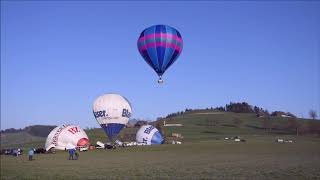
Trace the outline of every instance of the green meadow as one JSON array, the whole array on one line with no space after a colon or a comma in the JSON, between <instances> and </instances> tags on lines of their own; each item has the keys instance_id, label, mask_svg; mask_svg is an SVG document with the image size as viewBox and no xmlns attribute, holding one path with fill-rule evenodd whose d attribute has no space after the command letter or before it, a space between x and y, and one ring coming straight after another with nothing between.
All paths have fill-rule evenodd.
<instances>
[{"instance_id":1,"label":"green meadow","mask_svg":"<svg viewBox=\"0 0 320 180\"><path fill-rule=\"evenodd\" d=\"M229 113L217 114L206 111L204 112L187 113L170 119L166 119L166 123L182 123L183 127L165 127L161 124L161 128L167 136L167 141L174 138L169 137L172 132L181 133L183 137L181 145L167 144L152 146L128 147L111 150L98 149L86 152L81 152L79 160L68 160L68 152L58 150L56 154L36 154L33 161L29 161L26 153L19 157L1 155L1 179L320 179L320 138L316 136L296 136L294 130L276 130L266 131L261 125L262 119L256 117L252 114L243 114ZM93 145L97 140L107 142L103 131L99 129L93 129L87 131ZM35 138L33 144L30 140L25 144L20 140L15 144L11 144L6 141L5 147L14 146L27 148L42 144L45 140ZM273 118L273 123L279 126L287 124L288 118ZM137 128L127 128L120 134L119 138L124 138L125 134L134 134ZM236 142L232 140L225 140L224 137L240 136L246 142ZM275 143L276 138L290 139L295 143ZM235 117L241 119L242 123L238 126L232 125ZM307 119L299 119L303 123L308 123ZM218 121L218 124L212 125L211 121ZM163 124L162 120L157 123Z\"/></svg>"}]
</instances>

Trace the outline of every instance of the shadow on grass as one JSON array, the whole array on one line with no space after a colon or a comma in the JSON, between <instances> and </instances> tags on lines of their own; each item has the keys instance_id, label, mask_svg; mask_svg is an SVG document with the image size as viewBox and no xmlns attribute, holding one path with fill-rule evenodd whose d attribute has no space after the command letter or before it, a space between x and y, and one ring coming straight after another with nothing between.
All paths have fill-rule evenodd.
<instances>
[{"instance_id":1,"label":"shadow on grass","mask_svg":"<svg viewBox=\"0 0 320 180\"><path fill-rule=\"evenodd\" d=\"M203 131L200 133L204 133L209 134L207 133L212 134L220 134L214 131Z\"/></svg>"},{"instance_id":2,"label":"shadow on grass","mask_svg":"<svg viewBox=\"0 0 320 180\"><path fill-rule=\"evenodd\" d=\"M245 126L251 128L256 129L263 130L266 129L258 126L251 125L247 125Z\"/></svg>"}]
</instances>

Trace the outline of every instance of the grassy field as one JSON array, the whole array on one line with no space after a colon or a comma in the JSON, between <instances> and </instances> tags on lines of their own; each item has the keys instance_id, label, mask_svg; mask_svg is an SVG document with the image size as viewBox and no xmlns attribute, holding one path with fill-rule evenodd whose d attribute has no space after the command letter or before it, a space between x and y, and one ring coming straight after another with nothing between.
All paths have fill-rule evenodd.
<instances>
[{"instance_id":1,"label":"grassy field","mask_svg":"<svg viewBox=\"0 0 320 180\"><path fill-rule=\"evenodd\" d=\"M28 161L28 157L24 155L20 157L6 156L1 156L1 179L113 179L320 179L320 140L317 138L299 138L293 137L297 143L287 144L274 143L274 136L247 136L247 142L238 142L222 140L207 140L196 142L188 142L181 145L173 145L167 144L158 146L121 148L114 150L97 150L80 153L80 160L69 161L67 152L59 152L55 154L36 155L34 161Z\"/></svg>"},{"instance_id":2,"label":"grassy field","mask_svg":"<svg viewBox=\"0 0 320 180\"><path fill-rule=\"evenodd\" d=\"M281 138L284 135L294 135L296 131L288 129L280 130L274 129L270 132L265 131L262 126L263 118L257 118L254 113L246 113L216 112L209 110L204 110L200 111L194 111L185 113L182 115L171 118L164 119L168 123L179 123L183 124L183 127L163 127L163 120L157 122L161 125L163 132L170 137L172 132L179 133L184 136L183 142L198 142L202 140L207 140L229 136L233 136L260 135L267 135L272 134ZM1 134L1 148L9 148L18 147L27 149L31 147L39 147L44 146L45 138L33 136L25 132L19 133L11 133ZM107 140L105 133L101 128L96 128L94 129L86 130L91 143L95 144L97 140L104 142L108 141ZM135 134L139 128L127 128L122 130L118 137L121 141L135 141ZM288 123L288 118L277 118L273 117L271 120L273 126L284 126ZM234 117L240 119L242 122L239 127L236 127L233 122ZM300 123L306 123L310 121L306 119L298 119ZM219 123L213 126L211 122L218 121ZM131 135L130 138L126 137L125 135ZM320 123L320 120L315 122Z\"/></svg>"},{"instance_id":3,"label":"grassy field","mask_svg":"<svg viewBox=\"0 0 320 180\"><path fill-rule=\"evenodd\" d=\"M278 130L274 129L269 132L262 128L262 118L257 118L254 114L216 113L208 111L197 111L166 119L167 123L182 123L183 127L160 127L168 137L173 132L182 134L184 138L179 140L184 143L180 145L167 144L156 146L119 148L115 150L97 150L85 152L81 152L79 161L69 161L67 152L62 151L52 154L35 155L35 161L29 162L26 154L20 157L6 156L1 156L1 179L320 179L320 136L295 136L295 132L291 130ZM31 147L40 147L44 145L45 139L19 133L21 134L9 134L1 135L1 147L21 147L26 150ZM104 142L108 141L102 129L92 129L87 131L90 140L94 145L97 140ZM127 128L120 133L119 139L136 133L137 128ZM272 125L283 126L288 122L288 118L272 118ZM224 139L224 137L241 136L247 142L236 142ZM277 138L293 139L296 143L274 143ZM232 123L235 117L243 121L238 128ZM300 119L302 123L308 123L307 119ZM212 125L211 121L218 121L218 125Z\"/></svg>"}]
</instances>

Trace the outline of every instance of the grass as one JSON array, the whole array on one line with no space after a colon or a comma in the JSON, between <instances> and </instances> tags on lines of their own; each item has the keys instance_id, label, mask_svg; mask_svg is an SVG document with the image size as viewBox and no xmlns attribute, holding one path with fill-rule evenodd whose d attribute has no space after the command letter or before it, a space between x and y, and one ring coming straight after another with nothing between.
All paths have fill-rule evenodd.
<instances>
[{"instance_id":1,"label":"grass","mask_svg":"<svg viewBox=\"0 0 320 180\"><path fill-rule=\"evenodd\" d=\"M162 127L163 131L169 136L172 132L181 133L184 137L181 145L175 145L167 144L156 146L119 148L115 150L96 150L85 152L81 152L79 161L67 161L68 153L60 150L55 154L35 155L35 161L29 162L26 153L20 157L6 156L1 156L1 179L320 179L320 137L294 136L294 132L285 130L266 132L262 127L262 118L258 118L253 114L238 114L234 113L212 114L205 114L211 111L190 112L166 120L167 123L182 123L183 127ZM45 139L30 136L26 134L6 134L5 136L1 135L1 147L22 147L26 150L30 147L40 147L44 145ZM105 143L107 139L102 129L93 129L86 132L94 145L98 139ZM134 135L138 129L134 128L123 129L119 136L120 140L127 135ZM238 142L222 140L226 137L240 136L247 140L246 142ZM287 124L287 118L272 118L273 124L281 126ZM296 143L274 143L277 138L293 139ZM243 122L240 127L235 127L232 121L236 117ZM219 121L218 125L214 126L209 121ZM301 122L308 123L303 118Z\"/></svg>"},{"instance_id":2,"label":"grass","mask_svg":"<svg viewBox=\"0 0 320 180\"><path fill-rule=\"evenodd\" d=\"M266 135L270 134L263 129L262 124L263 118L258 118L252 113L235 113L227 112L216 114L198 114L201 113L207 113L211 111L205 111L201 112L189 112L179 116L173 118L169 118L165 119L167 124L172 123L179 123L183 124L183 127L163 127L163 128L168 136L173 132L180 133L185 137L184 141L193 142L198 141L202 139L209 139L217 137L233 136L240 135L253 135L251 134L260 135ZM288 118L272 118L272 125L284 126L287 122ZM272 130L271 134L281 133L284 134L295 134L290 130L278 131ZM236 127L233 122L234 117L240 119L242 122L240 126ZM219 122L216 126L210 125L210 121L217 121Z\"/></svg>"},{"instance_id":3,"label":"grass","mask_svg":"<svg viewBox=\"0 0 320 180\"><path fill-rule=\"evenodd\" d=\"M1 156L1 179L65 179L69 178L74 179L182 179L320 179L320 140L316 138L294 138L298 142L291 144L281 144L273 142L275 137L273 136L248 136L246 143L239 143L231 141L219 140L205 140L198 142L191 142L180 145L173 145L167 144L159 146L120 148L113 150L96 150L81 153L79 161L67 161L68 153L61 151L56 154L36 155L35 161L29 162L26 155L20 157L6 156Z\"/></svg>"},{"instance_id":4,"label":"grass","mask_svg":"<svg viewBox=\"0 0 320 180\"><path fill-rule=\"evenodd\" d=\"M179 123L183 124L183 127L163 127L163 119L160 123L166 135L170 136L172 132L181 133L184 137L183 142L196 142L205 139L210 139L218 137L242 135L250 135L254 134L259 135L267 135L266 131L262 127L263 118L257 118L254 113L236 113L226 112L215 114L211 113L217 113L210 110L199 110L185 113L179 116L165 119L167 123ZM21 133L7 133L1 135L1 144L2 148L19 147L27 145L28 148L33 146L38 147L44 146L45 138L33 136L25 132ZM100 128L99 128L86 131L91 142L95 144L98 140L104 142L108 141L104 131ZM119 139L123 141L135 141L135 134L139 128L126 128L128 129L123 129L119 135ZM284 126L288 122L288 118L272 118L272 124L278 126ZM294 130L273 130L270 134L295 134ZM242 122L240 127L235 127L233 121L234 118L239 118ZM219 121L218 125L212 127L211 121ZM300 122L307 123L309 120L299 118ZM132 136L125 136L130 135Z\"/></svg>"}]
</instances>

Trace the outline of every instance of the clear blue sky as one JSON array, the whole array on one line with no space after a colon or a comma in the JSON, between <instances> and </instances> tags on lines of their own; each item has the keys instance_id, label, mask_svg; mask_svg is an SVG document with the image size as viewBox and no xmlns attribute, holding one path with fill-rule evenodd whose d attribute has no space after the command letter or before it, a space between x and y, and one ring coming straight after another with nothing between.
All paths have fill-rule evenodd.
<instances>
[{"instance_id":1,"label":"clear blue sky","mask_svg":"<svg viewBox=\"0 0 320 180\"><path fill-rule=\"evenodd\" d=\"M99 127L92 113L92 104L96 97L108 92L116 92L128 98L133 106L133 117L153 119L186 108L201 108L224 105L230 102L243 101L266 108L270 111L279 110L292 112L299 116L307 117L310 109L320 112L320 2L274 2L185 2L181 1L171 2L82 2L35 2L21 1L15 2L1 1L1 129L13 127L20 128L28 125L41 124L59 125L63 123L74 123L84 127ZM184 40L184 48L180 57L164 75L165 84L157 85L157 75L144 61L138 52L136 43L141 31L145 28L156 24L167 24L179 30Z\"/></svg>"}]
</instances>

